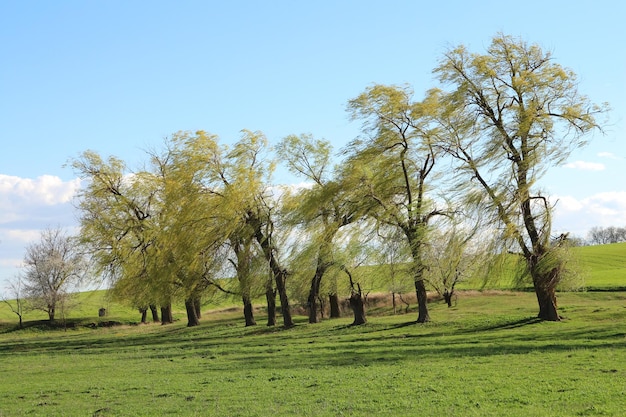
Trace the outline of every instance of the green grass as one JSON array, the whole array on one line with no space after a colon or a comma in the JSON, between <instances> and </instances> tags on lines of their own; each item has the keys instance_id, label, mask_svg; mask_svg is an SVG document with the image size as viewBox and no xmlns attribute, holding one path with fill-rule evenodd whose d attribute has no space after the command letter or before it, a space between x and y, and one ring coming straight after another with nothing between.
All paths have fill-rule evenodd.
<instances>
[{"instance_id":1,"label":"green grass","mask_svg":"<svg viewBox=\"0 0 626 417\"><path fill-rule=\"evenodd\" d=\"M616 244L600 245L574 248L575 252L578 256L582 265L589 270L589 277L585 286L589 289L619 289L626 290L626 243L618 243Z\"/></svg>"},{"instance_id":2,"label":"green grass","mask_svg":"<svg viewBox=\"0 0 626 417\"><path fill-rule=\"evenodd\" d=\"M86 328L42 332L36 329L0 333L0 362L3 372L0 382L0 416L153 416L157 415L274 416L290 415L307 416L419 415L424 416L620 416L626 408L626 293L616 292L560 294L559 300L567 320L557 323L535 321L536 302L532 293L461 295L455 308L448 309L440 303L431 304L432 323L417 326L413 312L408 315L370 317L367 326L350 327L348 318L307 325L299 315L296 328L243 327L240 313L205 313L201 326L186 329L183 321L167 326L153 325L90 329Z\"/></svg>"},{"instance_id":3,"label":"green grass","mask_svg":"<svg viewBox=\"0 0 626 417\"><path fill-rule=\"evenodd\" d=\"M4 304L0 304L0 417L20 415L45 416L139 416L171 415L226 416L361 416L365 415L476 416L622 416L626 406L626 244L576 248L581 263L589 272L585 288L598 291L558 294L560 311L567 319L559 323L535 321L537 305L533 292L460 292L456 307L449 309L439 302L429 304L433 323L415 325L416 312L393 316L388 305L369 307L369 324L351 328L349 317L308 326L304 316L296 316L297 327L287 330L262 326L244 328L240 308L224 309L234 300L219 297L206 303L201 326L187 329L183 306L175 306L175 325L136 325L140 317L136 310L107 299L105 290L78 294L66 320L73 326L51 330L32 321L46 319L43 313L27 312L30 328L15 331L16 316ZM89 327L104 320L123 324L112 327ZM97 314L100 307L107 308L108 317L98 318ZM266 322L259 310L257 323Z\"/></svg>"}]
</instances>

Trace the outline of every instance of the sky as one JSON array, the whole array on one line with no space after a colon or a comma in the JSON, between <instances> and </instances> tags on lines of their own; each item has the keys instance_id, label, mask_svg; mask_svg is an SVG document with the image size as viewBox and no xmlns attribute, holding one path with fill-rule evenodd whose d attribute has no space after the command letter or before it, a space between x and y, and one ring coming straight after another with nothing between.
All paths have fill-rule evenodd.
<instances>
[{"instance_id":1,"label":"sky","mask_svg":"<svg viewBox=\"0 0 626 417\"><path fill-rule=\"evenodd\" d=\"M164 138L178 131L203 130L219 135L223 144L236 142L242 129L263 131L272 144L289 134L307 133L329 140L337 150L359 135L360 123L350 121L345 104L373 84L411 84L417 100L437 83L431 71L446 50L463 43L471 52L482 53L499 31L539 45L552 53L555 61L578 75L578 90L595 103L609 102L611 109L603 132L589 136L589 145L573 153L564 165L552 168L541 181L542 190L557 204L554 219L554 232L568 231L583 238L592 226L626 226L626 27L626 3L618 0L572 1L455 1L432 2L392 0L242 1L125 1L66 1L0 0L0 294L19 271L26 245L37 240L42 229L57 226L75 232L78 220L74 196L81 183L66 162L88 149L123 159L132 168L139 168L148 150L158 148ZM275 183L297 181L278 169Z\"/></svg>"}]
</instances>

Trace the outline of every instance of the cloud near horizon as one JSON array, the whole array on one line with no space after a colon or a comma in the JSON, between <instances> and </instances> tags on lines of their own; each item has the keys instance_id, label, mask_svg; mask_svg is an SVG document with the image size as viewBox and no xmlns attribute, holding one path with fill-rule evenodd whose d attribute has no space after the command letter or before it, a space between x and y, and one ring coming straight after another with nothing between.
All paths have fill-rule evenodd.
<instances>
[{"instance_id":1,"label":"cloud near horizon","mask_svg":"<svg viewBox=\"0 0 626 417\"><path fill-rule=\"evenodd\" d=\"M588 162L578 160L580 161L576 161L569 163L565 164L564 167L567 168L585 171L602 171L605 169L605 165L601 163Z\"/></svg>"},{"instance_id":2,"label":"cloud near horizon","mask_svg":"<svg viewBox=\"0 0 626 417\"><path fill-rule=\"evenodd\" d=\"M624 159L610 152L599 152L597 155L598 157L610 159L615 160L617 160Z\"/></svg>"},{"instance_id":3,"label":"cloud near horizon","mask_svg":"<svg viewBox=\"0 0 626 417\"><path fill-rule=\"evenodd\" d=\"M601 227L616 226L622 227L626 226L626 191L613 191L609 192L601 192L582 199L577 199L570 196L556 196L557 203L555 208L554 223L554 231L567 232L568 231L580 236L584 236L590 228L597 226Z\"/></svg>"},{"instance_id":4,"label":"cloud near horizon","mask_svg":"<svg viewBox=\"0 0 626 417\"><path fill-rule=\"evenodd\" d=\"M1 281L15 275L24 255L25 248L29 243L37 240L42 230L51 227L72 228L76 226L75 210L71 203L80 187L80 179L65 181L56 176L48 175L43 175L34 179L0 174L0 293L4 286Z\"/></svg>"}]
</instances>

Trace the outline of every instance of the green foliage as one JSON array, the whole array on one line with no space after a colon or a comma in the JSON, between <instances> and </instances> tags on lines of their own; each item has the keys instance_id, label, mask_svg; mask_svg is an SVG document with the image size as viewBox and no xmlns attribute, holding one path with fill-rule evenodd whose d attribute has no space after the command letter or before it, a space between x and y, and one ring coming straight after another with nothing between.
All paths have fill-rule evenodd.
<instances>
[{"instance_id":1,"label":"green foliage","mask_svg":"<svg viewBox=\"0 0 626 417\"><path fill-rule=\"evenodd\" d=\"M535 295L527 293L462 296L463 308L432 307L439 320L419 326L407 321L407 316L371 317L368 324L356 328L348 326L350 319L328 320L314 326L300 324L289 330L243 327L236 313L213 313L199 327L185 328L183 323L166 326L124 326L91 330L86 328L43 334L35 329L0 334L0 359L6 377L0 380L0 415L54 415L77 416L221 415L240 416L301 415L315 416L412 415L417 410L423 416L525 416L622 415L626 405L622 372L626 367L624 293L572 293L561 296L567 320L559 324L537 321L528 307Z\"/></svg>"}]
</instances>

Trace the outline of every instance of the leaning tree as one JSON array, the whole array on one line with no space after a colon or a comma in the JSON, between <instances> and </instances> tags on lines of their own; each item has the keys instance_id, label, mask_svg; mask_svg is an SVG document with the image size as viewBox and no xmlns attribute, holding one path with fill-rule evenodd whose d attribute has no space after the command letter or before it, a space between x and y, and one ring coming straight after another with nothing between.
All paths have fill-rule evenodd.
<instances>
[{"instance_id":1,"label":"leaning tree","mask_svg":"<svg viewBox=\"0 0 626 417\"><path fill-rule=\"evenodd\" d=\"M470 53L463 45L446 52L434 71L447 91L432 90L431 97L440 102L439 120L442 131L440 146L457 161L458 186L467 198L466 204L481 204L485 216L491 216L502 249L519 253L527 276L531 277L539 306L539 319L559 321L555 291L564 270L563 260L559 255L564 239L551 239L551 217L554 205L538 190L537 181L547 169L565 161L573 150L583 145L589 132L600 129L596 116L606 111L606 106L595 105L577 91L576 74L553 61L551 54L543 51L540 47L506 35L500 34L495 36L485 54Z\"/></svg>"},{"instance_id":2,"label":"leaning tree","mask_svg":"<svg viewBox=\"0 0 626 417\"><path fill-rule=\"evenodd\" d=\"M427 303L427 295L424 278L425 265L424 258L424 246L428 239L429 223L433 217L447 213L436 208L433 199L428 198L428 191L435 178L434 166L440 151L434 145L434 127L429 116L432 111L431 101L415 102L412 98L412 91L409 87L374 85L348 103L348 109L353 119L363 120L363 135L350 143L347 148L342 179L344 186L358 190L361 212L373 219L381 226L395 228L401 232L410 250L412 272L418 303L418 323L430 321Z\"/></svg>"}]
</instances>

